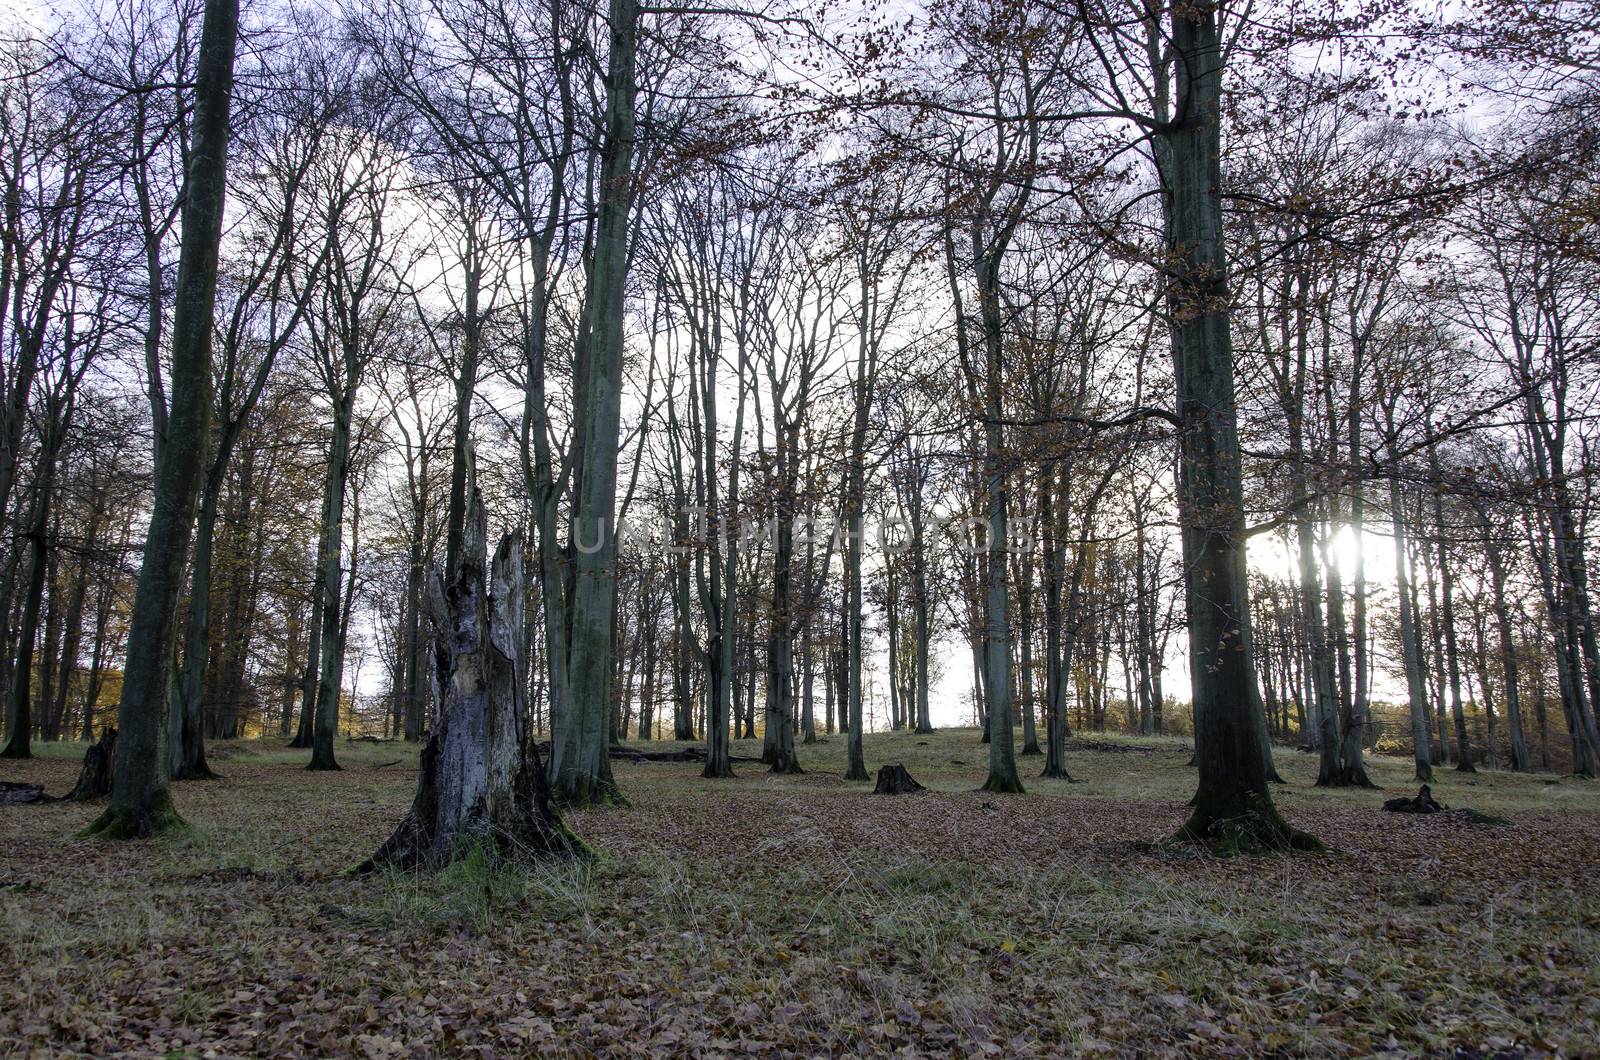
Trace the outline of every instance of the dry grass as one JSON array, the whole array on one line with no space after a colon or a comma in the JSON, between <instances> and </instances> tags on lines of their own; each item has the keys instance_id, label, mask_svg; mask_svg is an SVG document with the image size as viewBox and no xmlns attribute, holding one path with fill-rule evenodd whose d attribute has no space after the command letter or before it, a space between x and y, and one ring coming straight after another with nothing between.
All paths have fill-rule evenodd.
<instances>
[{"instance_id":1,"label":"dry grass","mask_svg":"<svg viewBox=\"0 0 1600 1060\"><path fill-rule=\"evenodd\" d=\"M302 755L266 742L220 746L212 757L225 780L179 786L177 805L195 829L179 839L143 844L78 843L66 838L94 809L63 804L0 808L0 1050L9 1053L259 1054L652 1053L907 1053L1293 1055L1593 1053L1600 1049L1600 790L1584 782L1503 774L1443 775L1434 792L1442 802L1509 818L1507 827L1477 826L1456 815L1406 819L1377 811L1383 793L1317 791L1309 756L1281 752L1283 812L1333 845L1328 856L1215 860L1155 843L1179 825L1192 781L1184 741L1094 737L1102 748L1069 752L1075 784L1035 780L1039 759L1021 759L1030 797L979 794L987 754L972 732L868 736L869 763L902 761L931 792L888 800L841 780L844 739L801 749L807 775L776 778L749 764L730 782L703 782L693 764L617 765L632 807L573 813L569 821L601 854L594 864L501 868L479 857L434 876L341 876L388 832L410 799L415 752L398 744L341 746L342 774L305 773ZM69 788L82 747L68 743L29 763L7 763L6 777ZM1380 759L1374 775L1393 791L1411 789L1407 762Z\"/></svg>"}]
</instances>

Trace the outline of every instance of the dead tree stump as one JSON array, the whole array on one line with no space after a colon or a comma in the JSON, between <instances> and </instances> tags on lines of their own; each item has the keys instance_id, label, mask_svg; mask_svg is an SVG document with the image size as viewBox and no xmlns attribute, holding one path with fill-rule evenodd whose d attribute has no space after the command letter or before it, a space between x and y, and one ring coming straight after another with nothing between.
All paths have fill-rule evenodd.
<instances>
[{"instance_id":1,"label":"dead tree stump","mask_svg":"<svg viewBox=\"0 0 1600 1060\"><path fill-rule=\"evenodd\" d=\"M1418 814L1441 812L1445 808L1432 799L1429 785L1422 785L1417 796L1413 798L1396 798L1385 801L1382 808L1387 812Z\"/></svg>"},{"instance_id":2,"label":"dead tree stump","mask_svg":"<svg viewBox=\"0 0 1600 1060\"><path fill-rule=\"evenodd\" d=\"M117 731L115 727L108 727L102 733L100 739L86 750L78 779L75 786L64 798L73 801L87 801L109 796L112 787Z\"/></svg>"},{"instance_id":3,"label":"dead tree stump","mask_svg":"<svg viewBox=\"0 0 1600 1060\"><path fill-rule=\"evenodd\" d=\"M909 794L925 790L923 786L913 779L902 763L882 766L877 776L874 794L892 795Z\"/></svg>"},{"instance_id":4,"label":"dead tree stump","mask_svg":"<svg viewBox=\"0 0 1600 1060\"><path fill-rule=\"evenodd\" d=\"M520 534L503 537L489 570L485 570L486 524L480 495L473 486L458 562L447 586L436 569L428 581L426 604L433 632L436 675L441 694L439 718L421 758L417 791L410 811L391 836L356 872L392 865L408 869L442 867L473 846L487 842L506 857L575 856L587 849L565 826L551 803L549 783L536 745L530 737L518 652L524 643L525 593Z\"/></svg>"}]
</instances>

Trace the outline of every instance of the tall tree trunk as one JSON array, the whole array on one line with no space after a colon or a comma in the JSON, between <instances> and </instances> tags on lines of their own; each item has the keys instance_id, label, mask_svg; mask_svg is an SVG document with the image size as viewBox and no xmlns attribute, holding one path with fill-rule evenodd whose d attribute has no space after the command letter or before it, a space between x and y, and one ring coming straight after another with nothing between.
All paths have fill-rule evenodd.
<instances>
[{"instance_id":1,"label":"tall tree trunk","mask_svg":"<svg viewBox=\"0 0 1600 1060\"><path fill-rule=\"evenodd\" d=\"M1448 552L1443 497L1444 486L1436 446L1429 449L1429 463L1435 485L1434 498L1434 519L1437 536L1437 551L1441 596L1439 619L1443 633L1443 647L1449 683L1451 711L1455 730L1458 772L1476 772L1465 719L1462 693L1458 638L1454 612L1454 574Z\"/></svg>"},{"instance_id":2,"label":"tall tree trunk","mask_svg":"<svg viewBox=\"0 0 1600 1060\"><path fill-rule=\"evenodd\" d=\"M1474 638L1471 656L1478 683L1477 702L1481 704L1486 727L1486 746L1485 761L1490 769L1497 770L1501 768L1498 740L1498 728L1494 695L1490 673L1487 623L1480 598L1473 610ZM1471 673L1466 676L1468 694L1471 695Z\"/></svg>"},{"instance_id":3,"label":"tall tree trunk","mask_svg":"<svg viewBox=\"0 0 1600 1060\"><path fill-rule=\"evenodd\" d=\"M1450 762L1450 749L1447 714L1447 669L1445 659L1444 642L1437 588L1437 573L1435 569L1435 551L1427 547L1425 541L1419 540L1414 543L1421 555L1428 606L1428 627L1431 644L1431 665L1425 665L1425 672L1433 677L1432 698L1436 723L1436 761L1447 766ZM1418 522L1423 519L1419 498Z\"/></svg>"},{"instance_id":4,"label":"tall tree trunk","mask_svg":"<svg viewBox=\"0 0 1600 1060\"><path fill-rule=\"evenodd\" d=\"M1530 759L1522 720L1517 657L1505 595L1506 570L1499 543L1493 539L1492 532L1486 525L1487 547L1493 596L1493 607L1498 630L1500 652L1506 699L1507 720L1513 770L1521 772L1530 771Z\"/></svg>"},{"instance_id":5,"label":"tall tree trunk","mask_svg":"<svg viewBox=\"0 0 1600 1060\"><path fill-rule=\"evenodd\" d=\"M1251 664L1240 451L1237 433L1226 256L1221 204L1220 113L1223 60L1213 6L1171 6L1171 45L1177 71L1176 119L1157 133L1170 266L1166 290L1171 321L1180 451L1179 490L1195 709L1195 759L1199 775L1193 814L1178 834L1183 838L1229 845L1314 847L1320 844L1280 819L1268 789L1271 750Z\"/></svg>"},{"instance_id":6,"label":"tall tree trunk","mask_svg":"<svg viewBox=\"0 0 1600 1060\"><path fill-rule=\"evenodd\" d=\"M1324 628L1320 581L1317 574L1315 531L1309 495L1302 484L1299 494L1303 509L1296 520L1299 555L1300 593L1304 626L1307 638L1308 665L1311 677L1311 701L1314 710L1319 760L1318 787L1338 783L1340 745L1338 712L1334 694L1332 664Z\"/></svg>"},{"instance_id":7,"label":"tall tree trunk","mask_svg":"<svg viewBox=\"0 0 1600 1060\"><path fill-rule=\"evenodd\" d=\"M647 605L641 616L642 625L641 634L644 640L643 681L640 698L638 737L647 742L655 738L658 663L658 644L659 636L658 617L654 610L658 600L652 595L647 595ZM654 576L651 570L646 576Z\"/></svg>"},{"instance_id":8,"label":"tall tree trunk","mask_svg":"<svg viewBox=\"0 0 1600 1060\"><path fill-rule=\"evenodd\" d=\"M78 673L84 613L91 573L90 551L95 548L99 534L99 510L93 513L85 534L83 553L75 573L64 619L64 632L56 688L56 701L52 712L62 720L62 733L66 732L72 678Z\"/></svg>"},{"instance_id":9,"label":"tall tree trunk","mask_svg":"<svg viewBox=\"0 0 1600 1060\"><path fill-rule=\"evenodd\" d=\"M1427 690L1424 676L1410 580L1403 500L1399 482L1397 457L1391 441L1390 454L1389 494L1395 554L1396 583L1403 664L1406 676L1416 780L1427 783L1432 781L1431 737L1427 709Z\"/></svg>"},{"instance_id":10,"label":"tall tree trunk","mask_svg":"<svg viewBox=\"0 0 1600 1060\"><path fill-rule=\"evenodd\" d=\"M91 652L91 661L83 699L82 738L87 742L94 742L94 723L107 660L111 647L110 630L117 593L119 572L114 569L105 574L96 594L95 634ZM126 551L132 530L132 515L125 515L122 520L117 549L119 554Z\"/></svg>"},{"instance_id":11,"label":"tall tree trunk","mask_svg":"<svg viewBox=\"0 0 1600 1060\"><path fill-rule=\"evenodd\" d=\"M609 0L609 50L605 86L605 125L599 172L599 198L594 251L586 301L594 328L582 382L584 401L575 513L575 528L600 539L591 547L579 546L572 603L568 718L572 753L564 758L552 784L557 800L573 806L622 801L609 765L607 722L612 676L611 631L616 579L616 492L622 382L625 290L628 268L628 226L633 198L632 165L635 142L634 122L637 7L635 0Z\"/></svg>"},{"instance_id":12,"label":"tall tree trunk","mask_svg":"<svg viewBox=\"0 0 1600 1060\"><path fill-rule=\"evenodd\" d=\"M1365 502L1363 482L1359 475L1352 473L1349 488L1351 492L1349 525L1352 531L1354 544L1351 627L1353 670L1350 710L1343 725L1344 739L1341 754L1341 772L1345 785L1366 787L1374 786L1366 773L1363 760L1363 746L1371 727L1370 716L1369 659L1367 643L1367 595L1364 546ZM1348 421L1348 451L1352 468L1361 455L1361 406L1355 395L1360 377L1360 362L1357 358Z\"/></svg>"},{"instance_id":13,"label":"tall tree trunk","mask_svg":"<svg viewBox=\"0 0 1600 1060\"><path fill-rule=\"evenodd\" d=\"M985 364L983 383L985 417L983 474L986 509L985 543L988 562L984 590L984 646L990 770L982 790L1004 793L1020 793L1024 791L1016 766L1013 739L1013 711L1009 579L1009 481L1003 422L1003 349L999 249L975 262Z\"/></svg>"},{"instance_id":14,"label":"tall tree trunk","mask_svg":"<svg viewBox=\"0 0 1600 1060\"><path fill-rule=\"evenodd\" d=\"M674 687L674 739L681 741L695 740L694 710L691 686L692 648L688 614L687 561L683 560L679 576L684 582L681 596L674 609L675 630Z\"/></svg>"},{"instance_id":15,"label":"tall tree trunk","mask_svg":"<svg viewBox=\"0 0 1600 1060\"><path fill-rule=\"evenodd\" d=\"M463 226L466 241L462 269L464 285L461 360L455 383L451 481L446 518L446 568L453 571L461 549L467 502L468 465L471 460L471 408L477 382L482 328L480 302L483 271L482 252L476 218L468 215Z\"/></svg>"},{"instance_id":16,"label":"tall tree trunk","mask_svg":"<svg viewBox=\"0 0 1600 1060\"><path fill-rule=\"evenodd\" d=\"M1531 550L1544 596L1551 631L1554 635L1560 693L1572 749L1572 765L1575 776L1594 777L1597 765L1595 752L1588 740L1580 716L1585 689L1574 612L1566 603L1563 587L1556 575L1556 546L1541 517L1538 531L1530 528L1530 536L1534 536Z\"/></svg>"},{"instance_id":17,"label":"tall tree trunk","mask_svg":"<svg viewBox=\"0 0 1600 1060\"><path fill-rule=\"evenodd\" d=\"M1154 612L1156 605L1154 587L1146 584L1155 581L1147 574L1147 548L1144 505L1140 504L1135 508L1135 615L1139 685L1138 733L1147 737L1153 734L1155 699L1152 671L1160 668L1161 660L1154 657Z\"/></svg>"},{"instance_id":18,"label":"tall tree trunk","mask_svg":"<svg viewBox=\"0 0 1600 1060\"><path fill-rule=\"evenodd\" d=\"M786 481L780 491L774 547L772 591L767 649L767 672L766 707L763 757L774 773L801 773L794 741L793 602L791 593L793 505L787 498L793 495L794 484ZM785 474L786 465L783 440L779 437L779 474ZM787 460L795 459L791 452Z\"/></svg>"},{"instance_id":19,"label":"tall tree trunk","mask_svg":"<svg viewBox=\"0 0 1600 1060\"><path fill-rule=\"evenodd\" d=\"M1046 702L1045 764L1041 777L1070 780L1065 759L1067 727L1066 716L1066 693L1072 638L1063 630L1062 591L1066 521L1067 491L1070 487L1063 479L1060 513L1056 509L1055 467L1048 463L1040 468L1038 490L1039 509L1045 544Z\"/></svg>"},{"instance_id":20,"label":"tall tree trunk","mask_svg":"<svg viewBox=\"0 0 1600 1060\"><path fill-rule=\"evenodd\" d=\"M402 665L403 697L403 734L407 743L421 740L423 724L423 690L421 686L421 594L424 577L425 517L419 507L413 518L407 580L405 610L403 618L404 656Z\"/></svg>"},{"instance_id":21,"label":"tall tree trunk","mask_svg":"<svg viewBox=\"0 0 1600 1060\"><path fill-rule=\"evenodd\" d=\"M848 538L845 553L844 589L845 650L847 662L847 686L841 688L840 727L847 732L846 780L865 781L870 779L866 769L863 742L863 640L864 608L862 577L862 545L865 490L865 452L873 367L870 351L870 338L863 328L857 352L854 401L855 405L849 459L846 512ZM862 306L867 305L869 277L861 276Z\"/></svg>"},{"instance_id":22,"label":"tall tree trunk","mask_svg":"<svg viewBox=\"0 0 1600 1060\"><path fill-rule=\"evenodd\" d=\"M811 624L813 616L807 616L802 634L800 651L801 665L801 742L807 745L815 744L817 740L814 706L815 663L813 654Z\"/></svg>"},{"instance_id":23,"label":"tall tree trunk","mask_svg":"<svg viewBox=\"0 0 1600 1060\"><path fill-rule=\"evenodd\" d=\"M915 731L920 734L933 733L930 708L930 647L931 635L929 613L932 606L928 586L923 517L919 508L912 508L912 588L914 607L914 658L916 689L915 716Z\"/></svg>"},{"instance_id":24,"label":"tall tree trunk","mask_svg":"<svg viewBox=\"0 0 1600 1060\"><path fill-rule=\"evenodd\" d=\"M1023 722L1023 755L1041 755L1041 750L1038 741L1035 717L1036 713L1034 681L1033 635L1033 572L1029 553L1025 551L1019 557L1017 574L1018 592L1021 692L1021 711Z\"/></svg>"},{"instance_id":25,"label":"tall tree trunk","mask_svg":"<svg viewBox=\"0 0 1600 1060\"><path fill-rule=\"evenodd\" d=\"M894 565L892 561L885 563L885 618L887 642L887 676L890 704L890 731L901 730L903 705L901 697L902 665L899 656L901 642L898 594L899 588Z\"/></svg>"},{"instance_id":26,"label":"tall tree trunk","mask_svg":"<svg viewBox=\"0 0 1600 1060\"><path fill-rule=\"evenodd\" d=\"M171 406L167 426L169 445L157 463L152 511L131 619L120 711L112 796L106 811L82 834L114 838L151 835L182 824L170 800L165 751L166 704L178 605L203 468L211 408L211 342L220 238L226 190L228 119L238 18L238 0L206 0L198 61L191 151L185 185L179 270L176 286L171 349Z\"/></svg>"},{"instance_id":27,"label":"tall tree trunk","mask_svg":"<svg viewBox=\"0 0 1600 1060\"><path fill-rule=\"evenodd\" d=\"M49 565L49 530L58 448L53 425L39 458L26 532L29 558L28 581L25 587L18 633L16 660L6 705L7 744L0 751L0 758L25 759L32 757L31 741L34 725L32 706L32 683L40 614Z\"/></svg>"},{"instance_id":28,"label":"tall tree trunk","mask_svg":"<svg viewBox=\"0 0 1600 1060\"><path fill-rule=\"evenodd\" d=\"M321 558L327 547L325 539L330 530L325 520L319 532L316 565L310 591L311 607L307 629L307 650L299 683L300 707L295 737L288 746L292 748L306 749L311 748L321 651L324 571Z\"/></svg>"},{"instance_id":29,"label":"tall tree trunk","mask_svg":"<svg viewBox=\"0 0 1600 1060\"><path fill-rule=\"evenodd\" d=\"M282 683L282 697L280 707L279 736L288 737L294 724L294 709L296 694L301 678L301 668L297 660L297 646L303 634L304 612L301 603L292 599L287 601L284 632L284 669L280 679Z\"/></svg>"},{"instance_id":30,"label":"tall tree trunk","mask_svg":"<svg viewBox=\"0 0 1600 1060\"><path fill-rule=\"evenodd\" d=\"M172 779L211 779L216 776L207 763L204 748L204 678L209 657L211 616L210 603L215 532L222 484L217 461L213 461L202 488L190 576L190 611L183 655L173 706L175 729L170 735Z\"/></svg>"},{"instance_id":31,"label":"tall tree trunk","mask_svg":"<svg viewBox=\"0 0 1600 1060\"><path fill-rule=\"evenodd\" d=\"M344 616L341 600L344 572L341 566L343 538L343 512L349 472L349 453L353 414L354 386L349 384L336 406L324 485L322 550L319 565L322 574L320 654L311 739L312 757L307 769L324 771L339 770L334 750L341 700L344 653Z\"/></svg>"},{"instance_id":32,"label":"tall tree trunk","mask_svg":"<svg viewBox=\"0 0 1600 1060\"><path fill-rule=\"evenodd\" d=\"M42 740L53 741L60 739L60 715L54 710L62 620L61 602L64 592L60 582L60 558L58 548L50 547L46 571L47 595L43 628L44 634L39 657L39 690L38 701L43 712L40 728ZM60 521L58 513L47 532L51 542L59 540Z\"/></svg>"}]
</instances>

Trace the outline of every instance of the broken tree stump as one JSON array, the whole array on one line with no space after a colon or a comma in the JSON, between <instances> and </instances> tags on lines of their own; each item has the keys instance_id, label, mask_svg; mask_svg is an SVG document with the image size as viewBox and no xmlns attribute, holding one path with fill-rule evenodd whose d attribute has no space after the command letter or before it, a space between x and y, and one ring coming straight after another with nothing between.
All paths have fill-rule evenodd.
<instances>
[{"instance_id":1,"label":"broken tree stump","mask_svg":"<svg viewBox=\"0 0 1600 1060\"><path fill-rule=\"evenodd\" d=\"M529 732L519 653L525 642L525 588L520 535L504 536L490 564L486 561L486 521L480 494L472 484L460 555L446 585L437 569L428 580L426 606L433 632L435 677L441 694L439 717L421 758L417 788L412 807L390 838L355 871L370 871L386 864L407 869L439 868L461 856L472 846L489 843L499 855L517 859L582 856L588 849L566 827L551 803L551 791L538 750Z\"/></svg>"},{"instance_id":2,"label":"broken tree stump","mask_svg":"<svg viewBox=\"0 0 1600 1060\"><path fill-rule=\"evenodd\" d=\"M888 795L909 794L925 790L923 786L912 777L903 765L898 763L881 767L878 773L874 793Z\"/></svg>"},{"instance_id":3,"label":"broken tree stump","mask_svg":"<svg viewBox=\"0 0 1600 1060\"><path fill-rule=\"evenodd\" d=\"M1413 798L1396 798L1385 801L1382 808L1387 812L1418 814L1435 813L1441 811L1445 808L1433 799L1428 785L1422 785L1417 796Z\"/></svg>"},{"instance_id":4,"label":"broken tree stump","mask_svg":"<svg viewBox=\"0 0 1600 1060\"><path fill-rule=\"evenodd\" d=\"M64 798L73 801L88 801L109 796L112 787L117 731L115 727L107 727L102 733L98 741L86 750L78 779L73 789Z\"/></svg>"}]
</instances>

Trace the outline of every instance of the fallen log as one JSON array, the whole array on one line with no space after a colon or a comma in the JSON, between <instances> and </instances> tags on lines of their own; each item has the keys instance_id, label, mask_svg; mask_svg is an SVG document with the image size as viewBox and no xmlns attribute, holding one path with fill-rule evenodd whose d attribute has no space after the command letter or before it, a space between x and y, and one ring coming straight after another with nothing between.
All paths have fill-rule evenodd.
<instances>
[{"instance_id":1,"label":"fallen log","mask_svg":"<svg viewBox=\"0 0 1600 1060\"><path fill-rule=\"evenodd\" d=\"M705 762L706 754L703 748L695 747L688 747L670 751L645 751L613 744L609 749L609 757L613 759L637 762Z\"/></svg>"},{"instance_id":2,"label":"fallen log","mask_svg":"<svg viewBox=\"0 0 1600 1060\"><path fill-rule=\"evenodd\" d=\"M672 750L650 751L613 744L608 747L608 758L632 762L666 762L705 763L706 753L702 746L690 746ZM733 762L762 763L759 757L730 755L729 760ZM538 742L538 751L547 757L551 752L551 740Z\"/></svg>"},{"instance_id":3,"label":"fallen log","mask_svg":"<svg viewBox=\"0 0 1600 1060\"><path fill-rule=\"evenodd\" d=\"M13 782L0 782L0 805L26 804L50 801L48 797L44 795L42 785Z\"/></svg>"}]
</instances>

